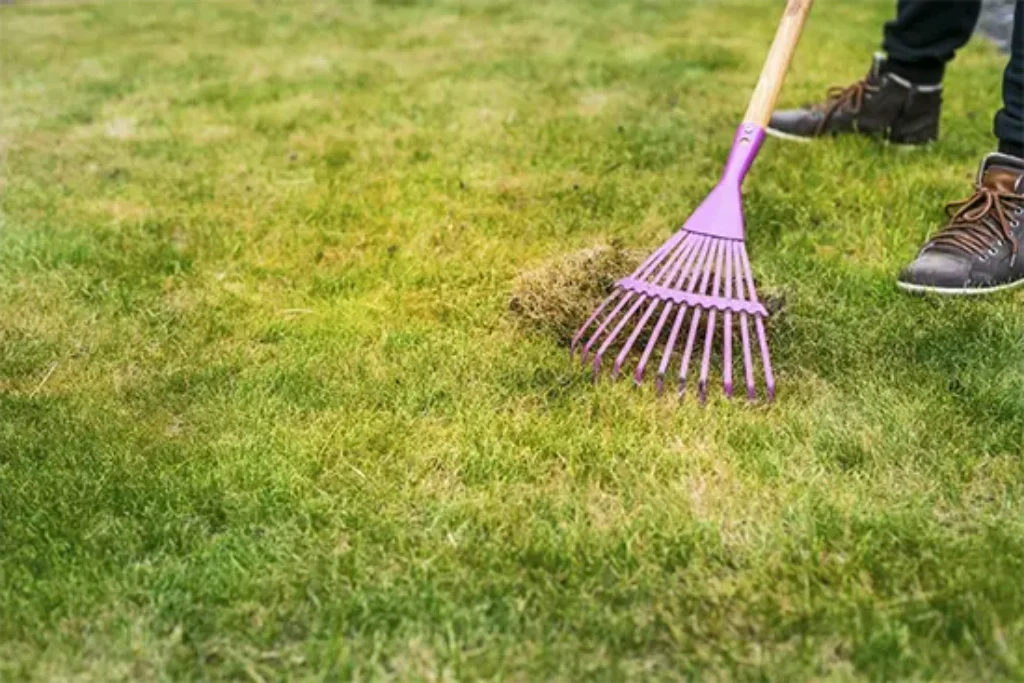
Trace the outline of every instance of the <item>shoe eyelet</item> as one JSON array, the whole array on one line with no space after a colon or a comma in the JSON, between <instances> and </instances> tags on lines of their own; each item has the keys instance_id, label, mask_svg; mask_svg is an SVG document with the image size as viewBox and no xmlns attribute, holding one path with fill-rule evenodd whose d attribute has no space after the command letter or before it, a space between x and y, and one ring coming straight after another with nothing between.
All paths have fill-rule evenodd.
<instances>
[{"instance_id":1,"label":"shoe eyelet","mask_svg":"<svg viewBox=\"0 0 1024 683\"><path fill-rule=\"evenodd\" d=\"M1024 215L1024 207L1018 207L1012 212L1016 215Z\"/></svg>"},{"instance_id":2,"label":"shoe eyelet","mask_svg":"<svg viewBox=\"0 0 1024 683\"><path fill-rule=\"evenodd\" d=\"M993 256L997 255L998 253L998 245L994 245L988 249L988 255Z\"/></svg>"},{"instance_id":3,"label":"shoe eyelet","mask_svg":"<svg viewBox=\"0 0 1024 683\"><path fill-rule=\"evenodd\" d=\"M1010 227L1013 228L1017 228L1020 226L1020 222L1017 220L1012 220L1010 223Z\"/></svg>"}]
</instances>

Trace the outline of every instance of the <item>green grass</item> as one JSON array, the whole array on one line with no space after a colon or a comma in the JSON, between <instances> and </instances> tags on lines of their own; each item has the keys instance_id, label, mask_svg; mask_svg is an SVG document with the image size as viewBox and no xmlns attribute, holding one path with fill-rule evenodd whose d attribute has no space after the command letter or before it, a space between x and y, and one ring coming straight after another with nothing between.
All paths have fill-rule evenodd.
<instances>
[{"instance_id":1,"label":"green grass","mask_svg":"<svg viewBox=\"0 0 1024 683\"><path fill-rule=\"evenodd\" d=\"M606 382L594 387L555 339L512 322L506 307L518 272L608 240L653 250L712 186L777 21L778 3L574 2L133 3L26 5L0 8L0 133L4 152L0 228L0 677L4 680L412 680L989 681L1024 680L1024 327L1019 296L948 302L899 295L893 277L941 218L941 202L962 197L989 137L1004 58L979 41L961 53L949 71L941 142L913 155L855 139L799 147L768 140L746 185L750 248L759 277L789 301L771 336L782 393L771 408L714 401L705 409ZM892 4L821 2L813 14L782 98L797 104L862 75Z\"/></svg>"}]
</instances>

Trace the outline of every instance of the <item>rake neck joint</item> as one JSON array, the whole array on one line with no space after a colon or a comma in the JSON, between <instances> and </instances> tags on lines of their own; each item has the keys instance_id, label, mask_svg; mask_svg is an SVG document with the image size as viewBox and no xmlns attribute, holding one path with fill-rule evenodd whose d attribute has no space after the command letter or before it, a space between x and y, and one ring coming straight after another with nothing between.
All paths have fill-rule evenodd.
<instances>
[{"instance_id":1,"label":"rake neck joint","mask_svg":"<svg viewBox=\"0 0 1024 683\"><path fill-rule=\"evenodd\" d=\"M722 182L740 186L758 153L765 136L765 129L754 123L744 122L737 130L733 143L722 177Z\"/></svg>"}]
</instances>

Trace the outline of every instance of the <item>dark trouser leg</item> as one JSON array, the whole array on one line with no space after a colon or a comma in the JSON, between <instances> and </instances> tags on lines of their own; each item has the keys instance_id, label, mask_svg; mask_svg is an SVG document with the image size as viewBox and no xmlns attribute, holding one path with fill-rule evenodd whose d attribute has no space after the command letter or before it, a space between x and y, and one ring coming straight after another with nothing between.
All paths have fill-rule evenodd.
<instances>
[{"instance_id":1,"label":"dark trouser leg","mask_svg":"<svg viewBox=\"0 0 1024 683\"><path fill-rule=\"evenodd\" d=\"M898 0L896 19L885 24L883 47L888 56L888 69L897 75L916 84L935 84L941 81L946 63L953 59L954 53L970 39L978 18L982 0Z\"/></svg>"},{"instance_id":2,"label":"dark trouser leg","mask_svg":"<svg viewBox=\"0 0 1024 683\"><path fill-rule=\"evenodd\" d=\"M995 116L994 132L999 140L999 151L1024 158L1024 0L1016 0L1014 22L1011 41L1011 57L1004 72L1002 89L1003 107Z\"/></svg>"}]
</instances>

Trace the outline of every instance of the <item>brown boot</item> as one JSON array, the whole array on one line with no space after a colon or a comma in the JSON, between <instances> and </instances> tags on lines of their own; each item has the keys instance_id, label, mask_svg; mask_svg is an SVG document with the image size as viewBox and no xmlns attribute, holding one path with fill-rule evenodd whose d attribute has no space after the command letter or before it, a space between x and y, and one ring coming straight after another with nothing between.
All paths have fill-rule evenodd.
<instances>
[{"instance_id":1,"label":"brown boot","mask_svg":"<svg viewBox=\"0 0 1024 683\"><path fill-rule=\"evenodd\" d=\"M886 71L884 57L876 53L871 69L865 78L847 87L830 88L825 101L798 109L777 111L771 118L766 131L771 135L789 140L806 141L819 136L851 133L878 137L901 145L917 145L933 141L937 138L942 97L940 84L925 86L914 84Z\"/></svg>"},{"instance_id":2,"label":"brown boot","mask_svg":"<svg viewBox=\"0 0 1024 683\"><path fill-rule=\"evenodd\" d=\"M1024 159L1004 154L993 153L984 158L980 168L974 194L964 200L946 205L951 219L922 248L915 260L904 269L898 279L898 286L906 291L958 295L987 293L1024 285L1024 164Z\"/></svg>"}]
</instances>

